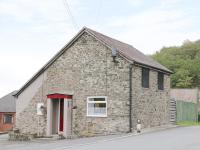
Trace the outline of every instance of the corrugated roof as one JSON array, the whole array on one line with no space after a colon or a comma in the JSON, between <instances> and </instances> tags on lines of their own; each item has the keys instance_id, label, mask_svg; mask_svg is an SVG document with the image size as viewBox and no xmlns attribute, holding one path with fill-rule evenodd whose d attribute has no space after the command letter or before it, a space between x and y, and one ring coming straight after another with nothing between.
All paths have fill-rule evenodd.
<instances>
[{"instance_id":1,"label":"corrugated roof","mask_svg":"<svg viewBox=\"0 0 200 150\"><path fill-rule=\"evenodd\" d=\"M12 92L5 96L0 99L0 112L16 112L16 104L15 99L13 95L16 94L17 91L13 91L15 92Z\"/></svg>"},{"instance_id":2,"label":"corrugated roof","mask_svg":"<svg viewBox=\"0 0 200 150\"><path fill-rule=\"evenodd\" d=\"M145 55L132 46L128 44L124 43L112 38L95 31L90 29L86 27L85 27L80 31L79 31L77 35L68 43L46 64L26 83L22 87L15 95L15 96L19 96L26 88L27 87L41 74L59 58L73 43L85 32L95 37L95 38L111 48L116 48L121 54L125 56L129 59L139 64L144 65L148 67L156 68L157 69L163 71L167 73L172 73L171 71L162 65L158 63L149 57Z\"/></svg>"}]
</instances>

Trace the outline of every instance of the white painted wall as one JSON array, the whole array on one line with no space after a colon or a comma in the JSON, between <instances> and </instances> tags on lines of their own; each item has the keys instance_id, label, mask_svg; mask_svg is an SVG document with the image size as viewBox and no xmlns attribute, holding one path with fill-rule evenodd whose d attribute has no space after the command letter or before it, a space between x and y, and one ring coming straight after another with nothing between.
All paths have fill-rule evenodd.
<instances>
[{"instance_id":1,"label":"white painted wall","mask_svg":"<svg viewBox=\"0 0 200 150\"><path fill-rule=\"evenodd\" d=\"M19 95L16 101L16 115L17 115L23 111L28 105L34 96L35 96L36 92L38 92L39 88L42 86L43 80L47 79L46 78L46 74L45 72L42 74L32 83Z\"/></svg>"}]
</instances>

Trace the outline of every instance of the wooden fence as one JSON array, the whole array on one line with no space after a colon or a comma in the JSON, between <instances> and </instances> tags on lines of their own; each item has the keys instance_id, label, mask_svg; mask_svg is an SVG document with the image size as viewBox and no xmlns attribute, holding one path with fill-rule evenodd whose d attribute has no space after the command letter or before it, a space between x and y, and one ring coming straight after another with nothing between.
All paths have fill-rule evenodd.
<instances>
[{"instance_id":1,"label":"wooden fence","mask_svg":"<svg viewBox=\"0 0 200 150\"><path fill-rule=\"evenodd\" d=\"M197 104L189 102L186 102L178 100L176 102L176 122L197 122L198 120L198 111Z\"/></svg>"}]
</instances>

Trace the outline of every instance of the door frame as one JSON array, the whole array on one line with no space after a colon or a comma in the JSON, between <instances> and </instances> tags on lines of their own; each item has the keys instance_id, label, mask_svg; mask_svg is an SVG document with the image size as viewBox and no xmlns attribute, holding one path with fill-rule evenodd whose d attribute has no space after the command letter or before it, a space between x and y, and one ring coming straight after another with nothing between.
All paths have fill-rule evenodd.
<instances>
[{"instance_id":1,"label":"door frame","mask_svg":"<svg viewBox=\"0 0 200 150\"><path fill-rule=\"evenodd\" d=\"M56 99L58 99L59 101L59 111L58 115L59 119L58 124L58 134L61 134L65 137L67 137L71 135L72 131L71 123L72 121L71 113L72 113L72 97L71 95L57 94L49 94L51 95L47 95L47 130L46 134L47 136L51 136L52 134L52 117L53 103L52 101ZM60 99L64 99L63 108L63 131L60 131L60 103ZM71 105L69 105L70 103Z\"/></svg>"}]
</instances>

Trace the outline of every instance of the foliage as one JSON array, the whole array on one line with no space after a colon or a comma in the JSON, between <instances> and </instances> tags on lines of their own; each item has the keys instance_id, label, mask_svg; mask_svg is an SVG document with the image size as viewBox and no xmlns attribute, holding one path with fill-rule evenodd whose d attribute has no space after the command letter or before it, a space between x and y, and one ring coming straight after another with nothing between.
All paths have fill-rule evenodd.
<instances>
[{"instance_id":1,"label":"foliage","mask_svg":"<svg viewBox=\"0 0 200 150\"><path fill-rule=\"evenodd\" d=\"M169 69L174 72L171 77L171 85L174 89L174 87L179 88L185 88L200 87L200 40L193 42L191 42L187 40L181 45L183 46L175 47L164 47L158 52L152 55L153 59L157 60L160 63L165 66Z\"/></svg>"}]
</instances>

